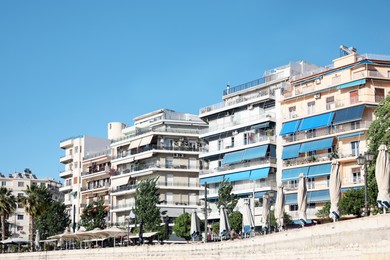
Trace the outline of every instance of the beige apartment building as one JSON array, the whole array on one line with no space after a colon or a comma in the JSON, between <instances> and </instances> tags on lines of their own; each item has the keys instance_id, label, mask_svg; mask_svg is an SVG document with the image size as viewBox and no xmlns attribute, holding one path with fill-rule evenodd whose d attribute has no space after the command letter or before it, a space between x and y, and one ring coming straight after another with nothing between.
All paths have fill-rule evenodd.
<instances>
[{"instance_id":1,"label":"beige apartment building","mask_svg":"<svg viewBox=\"0 0 390 260\"><path fill-rule=\"evenodd\" d=\"M25 169L23 173L16 172L11 174L7 177L0 173L0 180L1 186L5 187L10 190L15 197L16 198L25 196L25 191L28 187L26 186L39 185L43 184L52 192L54 200L61 200L63 196L62 195L59 190L62 186L61 183L51 178L42 179L38 179L36 175L32 173L30 169ZM27 240L31 240L30 228L31 222L31 218L24 208L20 203L17 203L17 207L15 212L6 219L8 224L10 237L17 238L21 238Z\"/></svg>"},{"instance_id":2,"label":"beige apartment building","mask_svg":"<svg viewBox=\"0 0 390 260\"><path fill-rule=\"evenodd\" d=\"M142 179L158 177L158 183L160 198L163 203L159 205L162 212L166 210L166 215L174 218L185 212L189 212L199 207L199 170L203 167L199 163L199 151L202 145L199 138L199 131L208 126L195 115L175 112L167 109L161 109L135 118L133 126L127 126L122 123L109 123L108 128L108 136L111 141L112 156L111 161L111 186L110 193L111 197L110 220L112 224L125 225L131 210L135 205L135 194L137 185Z\"/></svg>"},{"instance_id":3,"label":"beige apartment building","mask_svg":"<svg viewBox=\"0 0 390 260\"><path fill-rule=\"evenodd\" d=\"M82 190L81 182L83 181L87 186L90 181L95 180L96 175L100 176L102 172L95 172L101 168L95 166L93 163L98 163L100 159L95 157L98 153L110 149L110 141L106 139L89 136L79 136L77 137L73 137L60 141L60 148L64 150L65 155L60 158L60 163L64 164L64 171L60 172L60 178L64 179L64 185L60 190L64 195L64 202L67 208L68 213L72 222L72 228L75 229L80 218L82 202L86 202L88 197L95 196L93 192L90 196L88 192L91 190ZM91 167L91 174L81 174L89 172L89 167ZM91 183L89 187L96 187ZM96 158L96 161L92 160Z\"/></svg>"},{"instance_id":4,"label":"beige apartment building","mask_svg":"<svg viewBox=\"0 0 390 260\"><path fill-rule=\"evenodd\" d=\"M297 218L297 198L298 176L303 172L308 179L308 218L316 218L315 213L323 207L325 202L329 201L329 179L332 159L339 160L342 179L342 190L364 187L364 177L356 160L357 156L367 151L367 131L371 123L375 119L374 110L390 91L390 56L368 55L359 55L355 49L342 47L344 55L334 60L333 64L313 71L292 77L289 85L284 88L281 100L282 118L282 128L280 132L282 153L279 158L281 171L280 179L286 190L286 210L293 218Z\"/></svg>"}]
</instances>

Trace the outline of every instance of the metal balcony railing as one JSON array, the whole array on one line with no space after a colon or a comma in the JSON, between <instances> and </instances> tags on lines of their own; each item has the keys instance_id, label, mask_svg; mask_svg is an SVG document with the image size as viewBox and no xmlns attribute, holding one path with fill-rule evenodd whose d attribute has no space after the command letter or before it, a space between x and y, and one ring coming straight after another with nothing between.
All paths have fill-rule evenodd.
<instances>
[{"instance_id":1,"label":"metal balcony railing","mask_svg":"<svg viewBox=\"0 0 390 260\"><path fill-rule=\"evenodd\" d=\"M227 165L226 165L212 169L205 169L200 171L200 175L203 175L213 173L228 171L234 170L236 169L245 170L245 168L253 167L265 164L276 164L276 158L270 157L266 157L264 158L260 158L255 160L242 162L237 164Z\"/></svg>"}]
</instances>

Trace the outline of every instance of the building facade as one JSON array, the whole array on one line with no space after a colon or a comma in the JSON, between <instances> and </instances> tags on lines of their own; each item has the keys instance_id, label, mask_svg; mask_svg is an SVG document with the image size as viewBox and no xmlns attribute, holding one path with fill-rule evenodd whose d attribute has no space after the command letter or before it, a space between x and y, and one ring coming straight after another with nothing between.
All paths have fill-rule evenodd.
<instances>
[{"instance_id":1,"label":"building facade","mask_svg":"<svg viewBox=\"0 0 390 260\"><path fill-rule=\"evenodd\" d=\"M282 139L280 163L281 174L280 179L286 189L286 211L294 218L298 218L297 207L297 197L298 177L302 172L307 177L308 193L307 199L308 207L307 214L309 218L316 218L316 213L329 200L329 182L331 167L331 160L336 159L340 164L340 170L342 182L342 190L364 187L364 177L356 160L357 156L367 151L367 131L372 121L375 120L374 111L379 102L383 101L390 90L390 57L374 55L360 55L353 49L348 49L346 55L334 60L332 65L292 77L291 84L284 87L281 102L281 109L283 114L281 131L279 132Z\"/></svg>"},{"instance_id":2,"label":"building facade","mask_svg":"<svg viewBox=\"0 0 390 260\"><path fill-rule=\"evenodd\" d=\"M7 178L4 174L0 174L0 180L1 186L5 187L11 191L15 198L19 198L25 196L25 192L28 186L45 184L44 185L52 192L54 200L61 200L63 197L59 190L62 186L61 183L50 178L42 179L38 179L36 175L32 173L30 169L26 169L21 173L17 172L10 174ZM8 223L9 231L10 236L14 238L22 238L26 240L31 240L30 228L31 224L31 219L30 215L26 212L24 208L21 204L17 202L17 206L15 212L11 215L10 215L6 221Z\"/></svg>"},{"instance_id":3,"label":"building facade","mask_svg":"<svg viewBox=\"0 0 390 260\"><path fill-rule=\"evenodd\" d=\"M208 200L212 209L209 219L219 219L219 214L215 202L218 196L219 184L224 178L233 184L233 192L241 198L252 198L252 209L254 213L256 226L261 224L261 205L263 196L270 191L276 190L277 184L277 163L276 159L278 122L282 115L279 107L280 91L289 81L291 75L296 75L304 69L312 69L317 66L302 62L297 62L265 72L264 77L235 87L228 86L223 95L223 102L209 106L200 109L200 117L210 126L202 132L200 136L206 147L202 148L201 159L206 169L201 170L200 181L202 185L208 184ZM238 211L243 204L241 199L237 205ZM204 200L204 192L202 197Z\"/></svg>"},{"instance_id":4,"label":"building facade","mask_svg":"<svg viewBox=\"0 0 390 260\"><path fill-rule=\"evenodd\" d=\"M131 210L135 205L135 195L137 184L145 178L158 178L158 185L160 198L163 203L159 205L161 212L166 212L167 216L175 218L184 212L189 212L199 207L199 170L203 167L199 163L199 152L201 145L198 132L208 126L195 115L180 113L166 109L161 109L135 118L133 126L127 126L121 123L110 123L108 127L108 135L111 142L112 155L111 162L111 187L110 192L111 198L110 219L112 224L125 225Z\"/></svg>"},{"instance_id":5,"label":"building facade","mask_svg":"<svg viewBox=\"0 0 390 260\"><path fill-rule=\"evenodd\" d=\"M60 178L64 179L64 185L60 190L64 195L64 202L67 208L67 212L69 215L72 222L72 228L75 229L80 218L83 194L85 201L87 196L88 192L82 192L82 172L89 172L89 167L93 168L93 172L101 168L95 168L92 164L96 161L93 161L93 156L100 152L104 151L110 148L110 144L109 140L90 136L79 136L66 139L60 142L60 148L64 150L65 155L60 158L60 161L65 167L64 171L60 172ZM88 184L90 180L96 178L95 175L83 174L84 183ZM86 162L84 167L84 158L86 158ZM99 159L95 162L97 163Z\"/></svg>"}]
</instances>

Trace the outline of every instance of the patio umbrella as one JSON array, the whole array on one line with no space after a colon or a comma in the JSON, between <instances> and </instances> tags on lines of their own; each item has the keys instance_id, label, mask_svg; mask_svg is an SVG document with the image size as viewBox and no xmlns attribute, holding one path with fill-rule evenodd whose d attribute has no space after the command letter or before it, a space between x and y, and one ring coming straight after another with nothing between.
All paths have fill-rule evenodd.
<instances>
[{"instance_id":1,"label":"patio umbrella","mask_svg":"<svg viewBox=\"0 0 390 260\"><path fill-rule=\"evenodd\" d=\"M278 186L277 192L277 196L275 204L275 208L274 213L278 230L283 230L284 220L283 221L284 214L285 198L283 188L283 186Z\"/></svg>"},{"instance_id":2,"label":"patio umbrella","mask_svg":"<svg viewBox=\"0 0 390 260\"><path fill-rule=\"evenodd\" d=\"M253 217L249 204L250 203L246 200L244 203L244 205L242 219L243 236L246 237L246 235L249 235L250 237L252 229L254 229L255 225Z\"/></svg>"},{"instance_id":3,"label":"patio umbrella","mask_svg":"<svg viewBox=\"0 0 390 260\"><path fill-rule=\"evenodd\" d=\"M331 173L329 182L330 200L331 204L329 218L333 218L334 222L338 219L340 215L339 210L339 203L341 195L341 183L339 167L340 167L339 163L336 159L332 161L331 169Z\"/></svg>"},{"instance_id":4,"label":"patio umbrella","mask_svg":"<svg viewBox=\"0 0 390 260\"><path fill-rule=\"evenodd\" d=\"M226 210L224 206L221 206L220 209L220 225L219 229L221 238L221 241L223 236L228 236L230 233L230 226L227 215Z\"/></svg>"},{"instance_id":5,"label":"patio umbrella","mask_svg":"<svg viewBox=\"0 0 390 260\"><path fill-rule=\"evenodd\" d=\"M307 193L306 178L302 172L299 177L298 192L297 196L298 208L298 216L299 218L302 222L302 226L304 226L304 224L307 220L306 212L307 206Z\"/></svg>"},{"instance_id":6,"label":"patio umbrella","mask_svg":"<svg viewBox=\"0 0 390 260\"><path fill-rule=\"evenodd\" d=\"M195 210L194 209L191 215L191 222L190 235L193 241L196 239L194 238L198 238L200 233L200 226L199 219Z\"/></svg>"},{"instance_id":7,"label":"patio umbrella","mask_svg":"<svg viewBox=\"0 0 390 260\"><path fill-rule=\"evenodd\" d=\"M379 148L379 151L376 162L375 174L378 187L378 193L377 200L379 208L383 207L384 213L386 213L386 208L390 207L390 193L389 195L390 189L390 160L386 145L382 144Z\"/></svg>"},{"instance_id":8,"label":"patio umbrella","mask_svg":"<svg viewBox=\"0 0 390 260\"><path fill-rule=\"evenodd\" d=\"M40 248L40 235L39 230L36 230L35 240L34 242L35 246L35 250L38 251Z\"/></svg>"},{"instance_id":9,"label":"patio umbrella","mask_svg":"<svg viewBox=\"0 0 390 260\"><path fill-rule=\"evenodd\" d=\"M270 195L267 194L263 195L262 215L262 226L265 230L269 228L268 225L269 219L268 221L270 206L269 196Z\"/></svg>"},{"instance_id":10,"label":"patio umbrella","mask_svg":"<svg viewBox=\"0 0 390 260\"><path fill-rule=\"evenodd\" d=\"M114 248L115 246L115 241L116 237L120 236L124 236L128 233L126 231L117 227L111 227L100 231L100 232L97 233L100 234L108 238L109 237L113 237L114 239Z\"/></svg>"}]
</instances>

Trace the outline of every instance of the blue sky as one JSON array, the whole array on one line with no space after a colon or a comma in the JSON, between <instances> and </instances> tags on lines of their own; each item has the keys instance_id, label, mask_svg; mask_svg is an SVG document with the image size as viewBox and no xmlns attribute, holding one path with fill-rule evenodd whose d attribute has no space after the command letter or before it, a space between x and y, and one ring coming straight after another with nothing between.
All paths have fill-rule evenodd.
<instances>
[{"instance_id":1,"label":"blue sky","mask_svg":"<svg viewBox=\"0 0 390 260\"><path fill-rule=\"evenodd\" d=\"M332 59L339 56L338 46L342 44L356 47L359 53L390 54L390 38L388 16L390 1L365 2L359 1L322 1L320 5L315 1L230 1L207 0L182 1L98 1L4 1L0 2L0 123L0 141L1 147L0 172L7 174L29 168L41 178L48 177L59 179L58 174L64 168L58 161L64 152L58 147L61 139L84 134L102 137L107 137L107 123L117 121L131 124L134 117L160 108L169 108L177 111L197 114L200 107L220 102L223 90L228 82L233 86L262 77L264 71L287 64L291 61L305 60L318 65L329 65Z\"/></svg>"}]
</instances>

